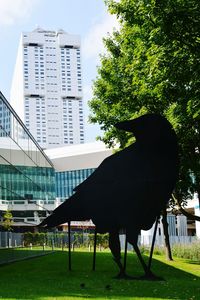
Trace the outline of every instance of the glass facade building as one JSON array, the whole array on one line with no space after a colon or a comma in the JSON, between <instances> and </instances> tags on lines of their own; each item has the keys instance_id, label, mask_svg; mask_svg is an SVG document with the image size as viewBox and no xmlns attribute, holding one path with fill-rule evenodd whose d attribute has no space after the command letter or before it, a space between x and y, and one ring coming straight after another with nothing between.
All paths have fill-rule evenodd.
<instances>
[{"instance_id":1,"label":"glass facade building","mask_svg":"<svg viewBox=\"0 0 200 300\"><path fill-rule=\"evenodd\" d=\"M72 170L73 171L57 172L55 173L56 179L56 196L60 198L62 200L64 200L70 197L73 193L73 189L82 182L89 176L94 172L95 168L88 168L90 169Z\"/></svg>"},{"instance_id":2,"label":"glass facade building","mask_svg":"<svg viewBox=\"0 0 200 300\"><path fill-rule=\"evenodd\" d=\"M60 152L52 149L53 157L45 153L34 138L2 93L0 93L0 221L2 221L4 212L10 210L13 217L13 225L15 231L22 231L33 230L29 227L33 227L38 224L52 211L73 194L73 189L90 176L107 153L104 148L98 147L91 150L91 145L84 145L72 146L77 148L74 154L73 148L68 147ZM72 151L73 157L69 152Z\"/></svg>"},{"instance_id":3,"label":"glass facade building","mask_svg":"<svg viewBox=\"0 0 200 300\"><path fill-rule=\"evenodd\" d=\"M11 207L18 212L18 207L23 204L25 205L31 202L36 204L39 203L48 203L48 201L55 201L55 171L52 163L40 147L13 109L5 98L1 92L0 95L0 213ZM27 206L26 209L30 209Z\"/></svg>"}]
</instances>

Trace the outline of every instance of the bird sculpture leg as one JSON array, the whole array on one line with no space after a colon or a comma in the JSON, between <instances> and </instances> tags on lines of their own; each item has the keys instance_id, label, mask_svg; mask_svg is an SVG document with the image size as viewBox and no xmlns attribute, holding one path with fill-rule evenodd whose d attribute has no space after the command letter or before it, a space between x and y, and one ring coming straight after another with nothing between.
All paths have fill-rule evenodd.
<instances>
[{"instance_id":1,"label":"bird sculpture leg","mask_svg":"<svg viewBox=\"0 0 200 300\"><path fill-rule=\"evenodd\" d=\"M152 281L159 280L164 280L160 277L159 277L152 273L151 268L150 270L150 266L151 265L147 266L143 259L139 249L137 245L137 244L134 243L133 246L136 253L142 266L144 270L145 274L138 279L149 280L154 280Z\"/></svg>"},{"instance_id":2,"label":"bird sculpture leg","mask_svg":"<svg viewBox=\"0 0 200 300\"><path fill-rule=\"evenodd\" d=\"M68 268L70 272L71 270L71 224L69 220L68 225L68 246L69 244L68 249Z\"/></svg>"},{"instance_id":3,"label":"bird sculpture leg","mask_svg":"<svg viewBox=\"0 0 200 300\"><path fill-rule=\"evenodd\" d=\"M159 220L159 216L157 216L155 224L154 231L151 248L150 253L150 255L148 265L144 262L144 259L143 259L139 249L137 245L137 239L132 240L132 244L136 253L145 272L145 273L146 274L139 279L156 280L163 280L163 278L157 276L152 273L151 268L151 264L152 260L153 252L156 236L157 229Z\"/></svg>"},{"instance_id":4,"label":"bird sculpture leg","mask_svg":"<svg viewBox=\"0 0 200 300\"><path fill-rule=\"evenodd\" d=\"M118 231L111 231L113 232L109 232L109 247L114 258L114 260L118 266L120 271L119 270L119 274L116 277L116 278L121 279L127 279L132 278L126 274L124 267L121 262L121 250L120 246L119 235Z\"/></svg>"},{"instance_id":5,"label":"bird sculpture leg","mask_svg":"<svg viewBox=\"0 0 200 300\"><path fill-rule=\"evenodd\" d=\"M136 253L141 264L144 270L146 278L147 277L151 277L152 273L151 272L144 261L144 259L143 259L139 249L137 245L137 244L134 243L133 245L135 252Z\"/></svg>"},{"instance_id":6,"label":"bird sculpture leg","mask_svg":"<svg viewBox=\"0 0 200 300\"><path fill-rule=\"evenodd\" d=\"M127 235L125 235L125 244L124 257L124 270L126 270L127 255L127 250L128 246Z\"/></svg>"},{"instance_id":7,"label":"bird sculpture leg","mask_svg":"<svg viewBox=\"0 0 200 300\"><path fill-rule=\"evenodd\" d=\"M95 227L94 238L94 245L93 260L93 266L92 270L95 271L96 265L96 248L97 234L97 230Z\"/></svg>"}]
</instances>

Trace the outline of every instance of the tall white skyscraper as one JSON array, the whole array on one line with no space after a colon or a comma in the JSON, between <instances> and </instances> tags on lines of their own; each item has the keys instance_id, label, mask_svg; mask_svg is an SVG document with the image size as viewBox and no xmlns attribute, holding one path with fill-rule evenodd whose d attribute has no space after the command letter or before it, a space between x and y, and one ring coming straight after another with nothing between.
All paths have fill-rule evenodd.
<instances>
[{"instance_id":1,"label":"tall white skyscraper","mask_svg":"<svg viewBox=\"0 0 200 300\"><path fill-rule=\"evenodd\" d=\"M13 107L42 148L51 148L63 145L84 143L83 103L82 100L82 78L81 67L80 36L69 34L62 30L54 31L45 30L38 28L31 32L24 32L21 36L11 90L10 102Z\"/></svg>"}]
</instances>

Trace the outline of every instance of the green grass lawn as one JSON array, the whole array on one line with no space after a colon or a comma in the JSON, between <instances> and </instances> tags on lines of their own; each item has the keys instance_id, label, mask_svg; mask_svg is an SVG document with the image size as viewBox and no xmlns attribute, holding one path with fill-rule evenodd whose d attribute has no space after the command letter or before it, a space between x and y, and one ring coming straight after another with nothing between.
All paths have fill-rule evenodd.
<instances>
[{"instance_id":1,"label":"green grass lawn","mask_svg":"<svg viewBox=\"0 0 200 300\"><path fill-rule=\"evenodd\" d=\"M26 299L61 300L88 299L132 299L152 299L156 300L161 299L180 299L189 300L200 299L200 264L180 259L176 259L172 262L167 262L162 256L155 256L152 268L155 274L163 277L165 281L118 280L113 278L117 273L117 268L109 252L98 252L96 262L96 272L91 271L92 265L92 253L76 251L72 253L72 271L68 272L68 259L67 252L60 251L49 255L0 267L0 299L18 299L22 300ZM127 263L129 275L137 276L142 275L142 271L135 255L129 252ZM85 287L81 287L84 283ZM109 289L105 288L109 285Z\"/></svg>"}]
</instances>

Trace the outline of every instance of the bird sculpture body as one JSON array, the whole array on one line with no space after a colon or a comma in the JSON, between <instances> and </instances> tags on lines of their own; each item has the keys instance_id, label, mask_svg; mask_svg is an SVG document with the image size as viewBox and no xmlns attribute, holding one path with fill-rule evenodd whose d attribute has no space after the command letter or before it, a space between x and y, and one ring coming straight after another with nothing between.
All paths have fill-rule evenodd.
<instances>
[{"instance_id":1,"label":"bird sculpture body","mask_svg":"<svg viewBox=\"0 0 200 300\"><path fill-rule=\"evenodd\" d=\"M141 230L147 230L151 228L160 212L165 208L169 200L177 179L178 173L178 155L176 135L170 123L162 116L155 114L146 114L136 119L115 124L116 128L133 132L136 141L125 149L115 153L104 160L96 170L83 182L75 188L75 193L61 205L53 211L52 215L46 218L40 225L42 226L53 227L66 222L79 220L87 220L91 219L96 226L97 232L102 233L109 232L109 246L116 262L120 270L119 277L126 277L124 268L121 262L119 235L119 230L125 230L128 242L132 244L137 254L144 269L146 277L152 276L151 272L147 267L142 258L137 245L138 236Z\"/></svg>"}]
</instances>

